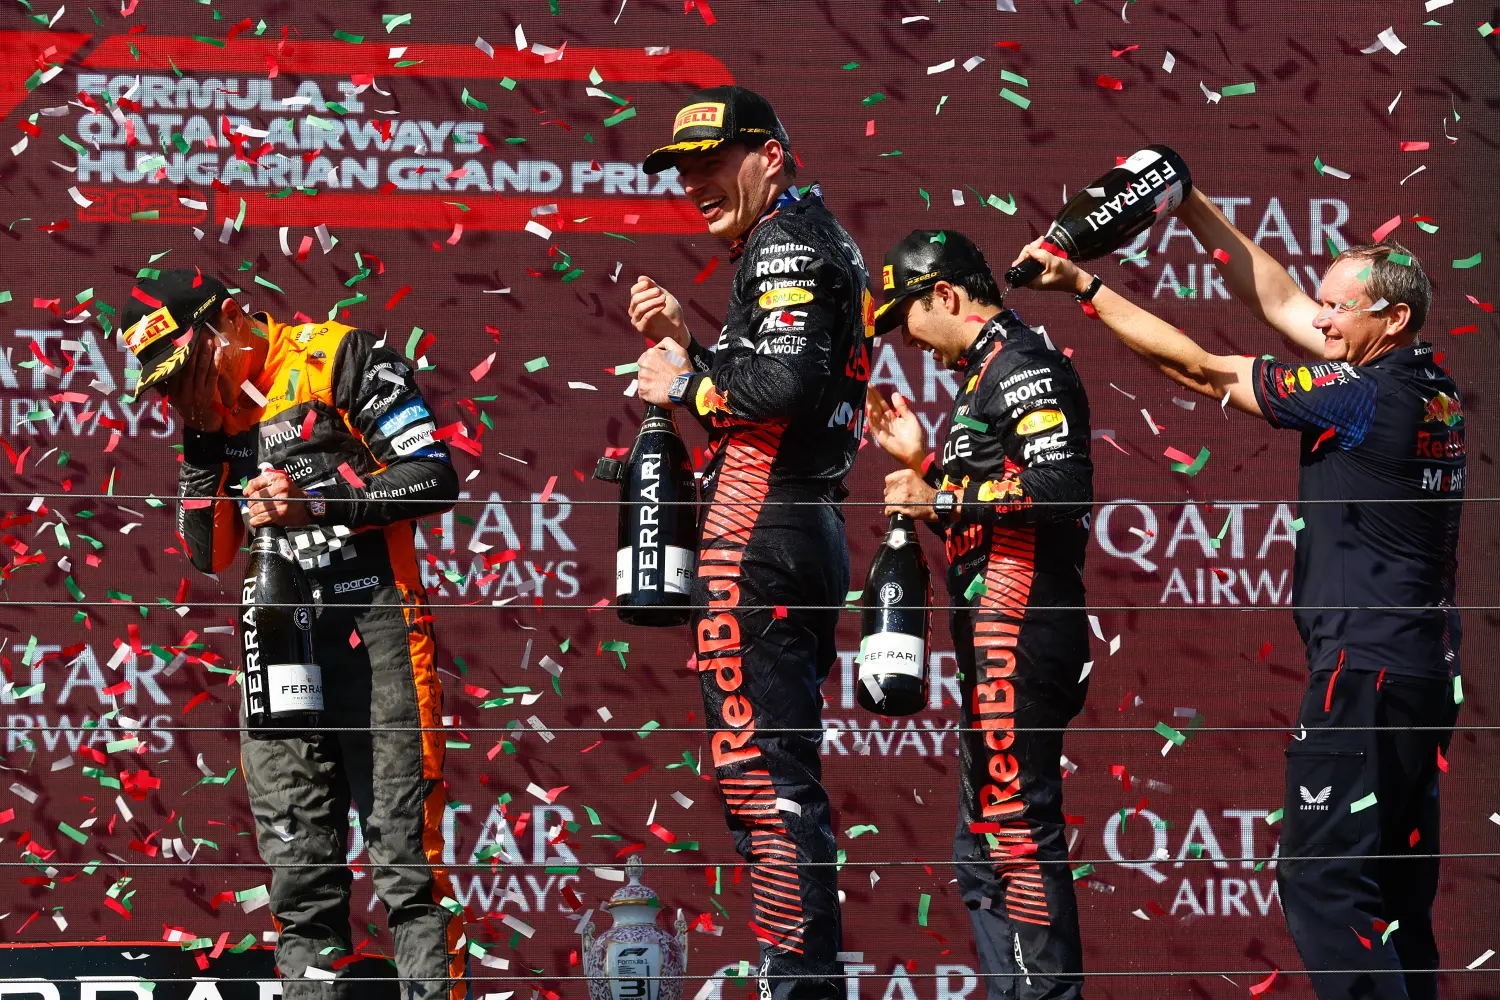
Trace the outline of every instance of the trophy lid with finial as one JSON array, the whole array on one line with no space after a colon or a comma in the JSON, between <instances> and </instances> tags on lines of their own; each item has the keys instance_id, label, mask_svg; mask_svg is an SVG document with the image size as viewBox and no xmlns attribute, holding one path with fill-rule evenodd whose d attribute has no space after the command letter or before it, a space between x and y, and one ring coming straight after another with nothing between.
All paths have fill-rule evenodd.
<instances>
[{"instance_id":1,"label":"trophy lid with finial","mask_svg":"<svg viewBox=\"0 0 1500 1000\"><path fill-rule=\"evenodd\" d=\"M642 884L640 880L644 873L644 866L639 855L632 854L625 867L628 880L626 884L617 889L603 906L608 909L624 905L648 905L654 907L659 907L659 897L654 890Z\"/></svg>"}]
</instances>

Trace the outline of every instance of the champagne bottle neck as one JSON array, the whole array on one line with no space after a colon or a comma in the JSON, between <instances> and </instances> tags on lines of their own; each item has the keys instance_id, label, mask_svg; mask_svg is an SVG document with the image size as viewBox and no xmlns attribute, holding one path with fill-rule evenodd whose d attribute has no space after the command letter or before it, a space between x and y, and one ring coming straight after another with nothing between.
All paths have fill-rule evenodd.
<instances>
[{"instance_id":1,"label":"champagne bottle neck","mask_svg":"<svg viewBox=\"0 0 1500 1000\"><path fill-rule=\"evenodd\" d=\"M891 516L888 528L888 535L892 532L899 530L904 531L909 533L914 531L915 527L914 519L907 515L897 513Z\"/></svg>"}]
</instances>

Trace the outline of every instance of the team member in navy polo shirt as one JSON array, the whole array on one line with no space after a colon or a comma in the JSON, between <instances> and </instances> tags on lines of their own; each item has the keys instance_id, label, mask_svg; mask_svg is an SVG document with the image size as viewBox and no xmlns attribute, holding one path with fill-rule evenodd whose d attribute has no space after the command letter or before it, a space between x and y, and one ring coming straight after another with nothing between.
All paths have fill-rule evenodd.
<instances>
[{"instance_id":1,"label":"team member in navy polo shirt","mask_svg":"<svg viewBox=\"0 0 1500 1000\"><path fill-rule=\"evenodd\" d=\"M1430 916L1438 882L1439 822L1438 771L1462 695L1459 673L1460 621L1454 605L1458 537L1466 468L1462 405L1454 382L1417 336L1430 307L1431 289L1418 261L1394 241L1348 248L1336 257L1312 300L1281 266L1229 223L1208 198L1197 191L1179 213L1205 249L1227 251L1222 269L1229 288L1262 321L1322 361L1305 363L1207 353L1187 336L1104 287L1099 279L1032 243L1021 253L1047 265L1032 287L1074 291L1122 341L1178 384L1301 434L1299 517L1294 574L1295 619L1307 647L1311 679L1300 710L1298 732L1289 743L1278 883L1288 925L1320 998L1436 998L1438 957Z\"/></svg>"}]
</instances>

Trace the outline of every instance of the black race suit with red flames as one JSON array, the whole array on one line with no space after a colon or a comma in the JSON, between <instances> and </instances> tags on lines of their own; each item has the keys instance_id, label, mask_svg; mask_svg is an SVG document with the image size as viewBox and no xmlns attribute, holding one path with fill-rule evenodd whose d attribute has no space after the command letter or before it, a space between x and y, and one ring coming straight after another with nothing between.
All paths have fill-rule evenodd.
<instances>
[{"instance_id":1,"label":"black race suit with red flames","mask_svg":"<svg viewBox=\"0 0 1500 1000\"><path fill-rule=\"evenodd\" d=\"M850 580L847 541L838 503L862 433L865 389L869 374L868 277L860 252L813 189L801 197L789 190L757 224L745 241L718 348L690 347L695 372L684 403L709 430L712 456L704 477L706 501L692 603L697 607L694 634L713 764L736 848L751 865L752 931L761 943L760 994L762 1000L821 1000L844 996L841 932L829 799L821 784L821 686L836 658L835 629Z\"/></svg>"},{"instance_id":2,"label":"black race suit with red flames","mask_svg":"<svg viewBox=\"0 0 1500 1000\"><path fill-rule=\"evenodd\" d=\"M279 932L275 957L287 1000L352 1000L365 994L343 979L353 946L350 927L349 810L352 798L373 868L374 890L387 909L398 975L411 978L402 997L453 1000L466 996L463 922L442 860L445 740L431 616L414 551L413 518L449 510L457 496L457 477L408 362L369 333L336 323L283 325L262 314L254 318L270 342L262 371L252 382L267 403L226 414L222 432L185 431L179 478L178 529L196 569L214 574L230 569L246 534L241 486L266 466L281 470L327 509L313 508L313 526L286 529L312 584L317 610L314 653L323 673L324 724L344 731L291 739L241 739L241 760L262 857L272 868L269 910ZM309 967L340 976L333 982L307 977Z\"/></svg>"},{"instance_id":3,"label":"black race suit with red flames","mask_svg":"<svg viewBox=\"0 0 1500 1000\"><path fill-rule=\"evenodd\" d=\"M945 528L949 592L955 606L950 625L961 677L962 710L960 814L954 852L960 890L970 913L990 1000L1080 997L1082 952L1062 806L1062 730L1083 707L1087 684L1082 672L1089 653L1083 572L1092 494L1089 406L1072 362L1007 310L988 322L957 365L961 382L941 452L928 471L929 482L961 491L958 519Z\"/></svg>"}]
</instances>

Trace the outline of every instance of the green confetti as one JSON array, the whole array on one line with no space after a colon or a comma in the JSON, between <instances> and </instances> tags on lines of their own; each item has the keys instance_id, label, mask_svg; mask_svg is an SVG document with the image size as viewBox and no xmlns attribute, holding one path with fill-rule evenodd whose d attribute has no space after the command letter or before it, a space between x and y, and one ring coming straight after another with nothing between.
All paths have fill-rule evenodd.
<instances>
[{"instance_id":1,"label":"green confetti","mask_svg":"<svg viewBox=\"0 0 1500 1000\"><path fill-rule=\"evenodd\" d=\"M508 76L501 78L500 85L501 87L507 90L513 91L517 85L517 81Z\"/></svg>"},{"instance_id":2,"label":"green confetti","mask_svg":"<svg viewBox=\"0 0 1500 1000\"><path fill-rule=\"evenodd\" d=\"M1001 73L1001 77L1003 81L1030 88L1027 78L1006 70L1002 69Z\"/></svg>"},{"instance_id":3,"label":"green confetti","mask_svg":"<svg viewBox=\"0 0 1500 1000\"><path fill-rule=\"evenodd\" d=\"M363 40L363 36L353 34L340 30L333 31L333 37L338 40L353 44L360 44Z\"/></svg>"},{"instance_id":4,"label":"green confetti","mask_svg":"<svg viewBox=\"0 0 1500 1000\"><path fill-rule=\"evenodd\" d=\"M467 88L464 88L461 95L461 103L473 108L480 110L487 110L489 105L472 96Z\"/></svg>"},{"instance_id":5,"label":"green confetti","mask_svg":"<svg viewBox=\"0 0 1500 1000\"><path fill-rule=\"evenodd\" d=\"M1303 530L1305 526L1305 522L1303 518L1299 517L1291 522L1291 526L1294 531L1298 531Z\"/></svg>"},{"instance_id":6,"label":"green confetti","mask_svg":"<svg viewBox=\"0 0 1500 1000\"><path fill-rule=\"evenodd\" d=\"M1489 22L1485 22L1479 25L1478 30L1482 37L1487 37L1495 31L1493 27Z\"/></svg>"},{"instance_id":7,"label":"green confetti","mask_svg":"<svg viewBox=\"0 0 1500 1000\"><path fill-rule=\"evenodd\" d=\"M1359 812L1372 806L1377 803L1377 796L1375 792L1373 792L1350 804L1350 814Z\"/></svg>"},{"instance_id":8,"label":"green confetti","mask_svg":"<svg viewBox=\"0 0 1500 1000\"><path fill-rule=\"evenodd\" d=\"M1224 97L1252 94L1256 93L1256 84L1253 82L1248 83L1225 86L1221 92Z\"/></svg>"},{"instance_id":9,"label":"green confetti","mask_svg":"<svg viewBox=\"0 0 1500 1000\"><path fill-rule=\"evenodd\" d=\"M1003 88L999 96L1011 102L1023 110L1028 109L1031 102L1030 99L1016 93L1008 88Z\"/></svg>"},{"instance_id":10,"label":"green confetti","mask_svg":"<svg viewBox=\"0 0 1500 1000\"><path fill-rule=\"evenodd\" d=\"M637 113L635 107L631 106L626 108L619 112L604 119L604 126L611 127L622 122L635 117Z\"/></svg>"},{"instance_id":11,"label":"green confetti","mask_svg":"<svg viewBox=\"0 0 1500 1000\"><path fill-rule=\"evenodd\" d=\"M988 423L971 417L964 413L958 413L954 418L954 422L979 432L987 432L989 427Z\"/></svg>"},{"instance_id":12,"label":"green confetti","mask_svg":"<svg viewBox=\"0 0 1500 1000\"><path fill-rule=\"evenodd\" d=\"M861 824L852 827L845 831L847 837L851 839L855 839L864 834L869 833L879 834L878 828L874 825L870 824Z\"/></svg>"},{"instance_id":13,"label":"green confetti","mask_svg":"<svg viewBox=\"0 0 1500 1000\"><path fill-rule=\"evenodd\" d=\"M861 103L865 106L869 107L879 103L885 99L885 94L877 92L862 99Z\"/></svg>"},{"instance_id":14,"label":"green confetti","mask_svg":"<svg viewBox=\"0 0 1500 1000\"><path fill-rule=\"evenodd\" d=\"M639 369L639 365L636 361L631 363L614 366L613 374L620 375L638 373Z\"/></svg>"},{"instance_id":15,"label":"green confetti","mask_svg":"<svg viewBox=\"0 0 1500 1000\"><path fill-rule=\"evenodd\" d=\"M412 23L412 13L398 14L400 15L382 14L382 22L387 33L391 33L396 27Z\"/></svg>"},{"instance_id":16,"label":"green confetti","mask_svg":"<svg viewBox=\"0 0 1500 1000\"><path fill-rule=\"evenodd\" d=\"M919 188L918 192L926 204L928 209L930 210L931 197L926 190Z\"/></svg>"},{"instance_id":17,"label":"green confetti","mask_svg":"<svg viewBox=\"0 0 1500 1000\"><path fill-rule=\"evenodd\" d=\"M219 48L225 48L226 44L224 40L199 35L195 35L191 37L197 41Z\"/></svg>"},{"instance_id":18,"label":"green confetti","mask_svg":"<svg viewBox=\"0 0 1500 1000\"><path fill-rule=\"evenodd\" d=\"M639 729L636 734L640 739L644 739L651 732L660 727L656 720L650 720Z\"/></svg>"},{"instance_id":19,"label":"green confetti","mask_svg":"<svg viewBox=\"0 0 1500 1000\"><path fill-rule=\"evenodd\" d=\"M964 595L965 600L971 600L977 595L987 594L988 590L983 574L976 574L965 590Z\"/></svg>"},{"instance_id":20,"label":"green confetti","mask_svg":"<svg viewBox=\"0 0 1500 1000\"><path fill-rule=\"evenodd\" d=\"M1387 943L1391 934L1399 928L1399 919L1389 921L1381 937L1382 944Z\"/></svg>"},{"instance_id":21,"label":"green confetti","mask_svg":"<svg viewBox=\"0 0 1500 1000\"><path fill-rule=\"evenodd\" d=\"M1477 266L1482 260L1482 252L1478 252L1469 257L1461 259L1457 259L1452 262L1453 269L1468 269Z\"/></svg>"},{"instance_id":22,"label":"green confetti","mask_svg":"<svg viewBox=\"0 0 1500 1000\"><path fill-rule=\"evenodd\" d=\"M853 70L859 67L859 62L850 62L845 64L840 68L846 71Z\"/></svg>"},{"instance_id":23,"label":"green confetti","mask_svg":"<svg viewBox=\"0 0 1500 1000\"><path fill-rule=\"evenodd\" d=\"M1157 733L1180 747L1185 743L1186 738L1182 733L1163 722L1158 722L1154 728Z\"/></svg>"},{"instance_id":24,"label":"green confetti","mask_svg":"<svg viewBox=\"0 0 1500 1000\"><path fill-rule=\"evenodd\" d=\"M1462 704L1464 698L1462 686L1462 679L1460 674L1453 677L1454 687L1454 705Z\"/></svg>"},{"instance_id":25,"label":"green confetti","mask_svg":"<svg viewBox=\"0 0 1500 1000\"><path fill-rule=\"evenodd\" d=\"M922 927L926 927L928 923L928 914L931 898L930 894L924 893L920 896L918 908L918 924Z\"/></svg>"},{"instance_id":26,"label":"green confetti","mask_svg":"<svg viewBox=\"0 0 1500 1000\"><path fill-rule=\"evenodd\" d=\"M1429 234L1433 234L1438 232L1439 227L1430 223L1417 220L1413 220L1419 229Z\"/></svg>"},{"instance_id":27,"label":"green confetti","mask_svg":"<svg viewBox=\"0 0 1500 1000\"><path fill-rule=\"evenodd\" d=\"M254 283L267 287L281 294L285 294L281 288L263 277L259 275L254 275Z\"/></svg>"},{"instance_id":28,"label":"green confetti","mask_svg":"<svg viewBox=\"0 0 1500 1000\"><path fill-rule=\"evenodd\" d=\"M0 290L0 304L10 303L14 299L10 290Z\"/></svg>"},{"instance_id":29,"label":"green confetti","mask_svg":"<svg viewBox=\"0 0 1500 1000\"><path fill-rule=\"evenodd\" d=\"M1008 215L1014 215L1016 211L1017 207L1013 194L1009 196L1008 201L1003 201L993 194L986 199L986 204Z\"/></svg>"},{"instance_id":30,"label":"green confetti","mask_svg":"<svg viewBox=\"0 0 1500 1000\"><path fill-rule=\"evenodd\" d=\"M525 368L530 373L534 373L550 366L546 357L542 356L532 360L525 362Z\"/></svg>"},{"instance_id":31,"label":"green confetti","mask_svg":"<svg viewBox=\"0 0 1500 1000\"><path fill-rule=\"evenodd\" d=\"M150 210L132 211L130 217L132 221L149 221L158 220L160 216L159 210Z\"/></svg>"},{"instance_id":32,"label":"green confetti","mask_svg":"<svg viewBox=\"0 0 1500 1000\"><path fill-rule=\"evenodd\" d=\"M1095 867L1091 864L1085 864L1071 870L1073 882L1095 873Z\"/></svg>"},{"instance_id":33,"label":"green confetti","mask_svg":"<svg viewBox=\"0 0 1500 1000\"><path fill-rule=\"evenodd\" d=\"M1194 460L1190 465L1175 461L1171 463L1172 471L1183 473L1189 476L1196 476L1202 469L1210 456L1210 450L1204 445Z\"/></svg>"},{"instance_id":34,"label":"green confetti","mask_svg":"<svg viewBox=\"0 0 1500 1000\"><path fill-rule=\"evenodd\" d=\"M1412 257L1408 255L1399 253L1390 253L1386 259L1390 262L1402 266L1409 267L1412 263Z\"/></svg>"}]
</instances>

